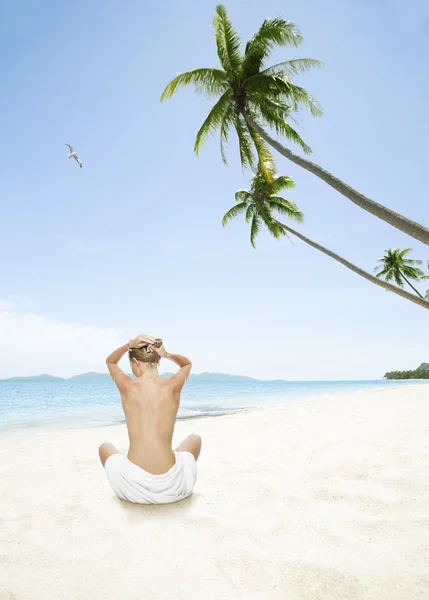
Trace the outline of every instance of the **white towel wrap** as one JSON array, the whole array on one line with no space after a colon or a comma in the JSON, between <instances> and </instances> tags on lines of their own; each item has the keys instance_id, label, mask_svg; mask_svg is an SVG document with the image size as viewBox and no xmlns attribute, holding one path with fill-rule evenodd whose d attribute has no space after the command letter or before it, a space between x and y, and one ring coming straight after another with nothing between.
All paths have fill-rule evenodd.
<instances>
[{"instance_id":1,"label":"white towel wrap","mask_svg":"<svg viewBox=\"0 0 429 600\"><path fill-rule=\"evenodd\" d=\"M197 467L195 459L191 453L184 451L174 452L176 461L169 471L164 474L158 475L151 474L133 463L125 456L121 454L113 454L106 460L105 467L107 478L113 490L120 499L142 504L165 504L179 501L191 495L197 478Z\"/></svg>"}]
</instances>

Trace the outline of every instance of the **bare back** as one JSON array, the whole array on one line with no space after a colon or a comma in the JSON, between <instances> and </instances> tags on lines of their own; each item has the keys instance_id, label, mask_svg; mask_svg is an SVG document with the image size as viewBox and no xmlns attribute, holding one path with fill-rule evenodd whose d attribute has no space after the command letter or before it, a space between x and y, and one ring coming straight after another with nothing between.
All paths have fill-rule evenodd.
<instances>
[{"instance_id":1,"label":"bare back","mask_svg":"<svg viewBox=\"0 0 429 600\"><path fill-rule=\"evenodd\" d=\"M157 375L156 376L140 377L129 381L121 393L122 405L125 414L130 443L128 457L130 461L152 474L161 474L167 472L175 463L175 458L172 448L172 440L176 418L180 403L180 394L184 381L177 380L177 376L170 379L164 379Z\"/></svg>"}]
</instances>

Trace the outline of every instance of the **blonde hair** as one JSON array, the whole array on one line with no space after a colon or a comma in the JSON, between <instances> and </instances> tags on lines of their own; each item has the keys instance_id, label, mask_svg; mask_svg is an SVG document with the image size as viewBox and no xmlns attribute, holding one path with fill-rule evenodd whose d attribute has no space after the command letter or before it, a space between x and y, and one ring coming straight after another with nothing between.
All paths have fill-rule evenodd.
<instances>
[{"instance_id":1,"label":"blonde hair","mask_svg":"<svg viewBox=\"0 0 429 600\"><path fill-rule=\"evenodd\" d=\"M129 350L129 356L130 360L134 358L139 362L149 364L157 365L160 361L160 357L158 353L154 351L148 352L148 344L139 348L133 348ZM163 344L162 339L157 338L155 342L154 346L158 348Z\"/></svg>"}]
</instances>

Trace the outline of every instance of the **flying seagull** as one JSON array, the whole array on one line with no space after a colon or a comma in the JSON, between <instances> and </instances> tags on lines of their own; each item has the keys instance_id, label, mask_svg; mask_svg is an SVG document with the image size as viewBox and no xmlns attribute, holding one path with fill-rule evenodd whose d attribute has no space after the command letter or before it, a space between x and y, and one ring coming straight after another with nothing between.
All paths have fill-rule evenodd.
<instances>
[{"instance_id":1,"label":"flying seagull","mask_svg":"<svg viewBox=\"0 0 429 600\"><path fill-rule=\"evenodd\" d=\"M64 144L69 147L70 151L70 152L68 155L69 160L72 157L76 160L80 167L81 169L82 167L82 162L78 156L77 155L72 146L68 144Z\"/></svg>"}]
</instances>

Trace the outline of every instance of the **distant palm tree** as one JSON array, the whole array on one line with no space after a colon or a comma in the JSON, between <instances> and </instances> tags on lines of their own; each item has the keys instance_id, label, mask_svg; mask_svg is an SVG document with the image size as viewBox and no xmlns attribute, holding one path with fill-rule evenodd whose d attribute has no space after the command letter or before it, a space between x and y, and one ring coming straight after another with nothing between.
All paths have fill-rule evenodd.
<instances>
[{"instance_id":1,"label":"distant palm tree","mask_svg":"<svg viewBox=\"0 0 429 600\"><path fill-rule=\"evenodd\" d=\"M312 247L327 255L362 277L375 284L429 310L429 302L387 282L380 280L337 254L308 238L285 224L278 221L272 213L276 212L298 222L303 222L303 215L294 202L285 199L278 194L283 190L294 188L294 181L289 177L283 176L275 178L269 184L265 179L262 173L258 172L252 179L250 190L238 190L235 195L236 203L223 217L222 223L225 227L229 221L240 214L244 214L246 220L250 225L250 239L252 246L256 247L256 237L263 223L271 234L277 239L289 233L297 237Z\"/></svg>"},{"instance_id":2,"label":"distant palm tree","mask_svg":"<svg viewBox=\"0 0 429 600\"><path fill-rule=\"evenodd\" d=\"M313 59L299 59L284 61L267 68L266 62L275 47L299 47L304 38L292 22L280 18L266 19L252 39L247 43L243 56L240 39L229 20L224 6L217 5L214 21L214 32L221 68L201 68L183 73L172 80L165 89L161 97L161 101L171 97L180 87L193 84L198 92L217 101L198 132L194 148L197 156L208 135L220 129L221 152L223 161L227 161L224 147L233 129L237 134L242 165L255 171L257 167L254 156L255 149L262 173L270 184L275 171L273 158L266 144L267 143L288 159L320 178L358 206L429 246L429 229L368 198L320 166L294 153L269 135L263 127L268 127L300 146L307 155L311 150L287 120L301 108L306 106L315 117L322 114L319 104L306 90L292 83L290 78L313 67L319 67L322 63Z\"/></svg>"},{"instance_id":3,"label":"distant palm tree","mask_svg":"<svg viewBox=\"0 0 429 600\"><path fill-rule=\"evenodd\" d=\"M381 264L375 270L378 278L383 279L388 282L394 280L398 286L403 287L405 281L421 298L425 298L411 283L409 280L419 281L428 278L421 269L416 266L422 264L422 260L415 260L405 257L412 251L409 247L403 250L397 249L393 250L391 249L385 250L386 254L377 261Z\"/></svg>"}]
</instances>

